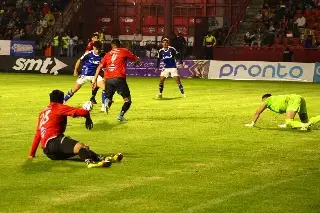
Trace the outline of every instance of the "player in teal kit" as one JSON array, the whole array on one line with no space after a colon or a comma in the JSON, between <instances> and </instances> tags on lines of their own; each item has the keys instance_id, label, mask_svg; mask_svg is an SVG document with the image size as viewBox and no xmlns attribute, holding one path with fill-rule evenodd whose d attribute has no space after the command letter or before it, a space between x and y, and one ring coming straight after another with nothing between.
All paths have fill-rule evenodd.
<instances>
[{"instance_id":1,"label":"player in teal kit","mask_svg":"<svg viewBox=\"0 0 320 213\"><path fill-rule=\"evenodd\" d=\"M253 127L260 116L260 114L267 108L274 112L281 114L287 113L286 114L285 124L278 125L281 128L291 127L294 128L299 128L302 130L307 130L313 125L320 121L320 116L313 117L309 120L308 118L306 102L302 96L294 94L273 96L270 94L266 94L262 96L263 103L260 107L256 112L253 120L251 124L247 124L244 126ZM296 114L299 114L300 121L295 121L294 119Z\"/></svg>"}]
</instances>

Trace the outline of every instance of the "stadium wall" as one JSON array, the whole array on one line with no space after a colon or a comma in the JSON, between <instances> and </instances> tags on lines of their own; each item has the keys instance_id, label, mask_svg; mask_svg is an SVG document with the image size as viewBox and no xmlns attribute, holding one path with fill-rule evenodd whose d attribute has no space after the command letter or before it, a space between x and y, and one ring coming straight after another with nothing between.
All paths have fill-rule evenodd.
<instances>
[{"instance_id":1,"label":"stadium wall","mask_svg":"<svg viewBox=\"0 0 320 213\"><path fill-rule=\"evenodd\" d=\"M299 63L277 62L249 61L237 61L193 60L184 60L183 64L179 65L179 72L182 78L188 78L218 79L241 80L259 80L282 81L317 82L320 82L320 63ZM61 74L72 75L77 58L59 57L30 57L0 56L0 72L15 73L31 73L59 75ZM127 64L127 76L154 77L158 77L164 64L160 64L160 69L155 69L157 61L154 59L143 59L139 65L129 62Z\"/></svg>"}]
</instances>

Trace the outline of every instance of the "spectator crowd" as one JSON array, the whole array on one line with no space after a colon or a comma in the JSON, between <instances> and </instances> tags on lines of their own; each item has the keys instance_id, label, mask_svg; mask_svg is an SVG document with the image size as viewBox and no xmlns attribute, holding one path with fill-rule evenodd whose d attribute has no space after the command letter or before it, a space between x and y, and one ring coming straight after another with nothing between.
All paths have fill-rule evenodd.
<instances>
[{"instance_id":1,"label":"spectator crowd","mask_svg":"<svg viewBox=\"0 0 320 213\"><path fill-rule=\"evenodd\" d=\"M265 0L263 6L260 11L256 16L255 21L253 25L244 36L244 44L252 46L289 46L300 48L312 48L320 46L320 0L285 0L281 1L271 0Z\"/></svg>"}]
</instances>

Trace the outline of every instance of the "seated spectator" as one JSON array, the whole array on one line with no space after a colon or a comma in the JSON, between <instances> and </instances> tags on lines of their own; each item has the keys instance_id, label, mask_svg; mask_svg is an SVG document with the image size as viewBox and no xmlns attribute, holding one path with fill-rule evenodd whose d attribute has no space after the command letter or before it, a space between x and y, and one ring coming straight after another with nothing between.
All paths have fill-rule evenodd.
<instances>
[{"instance_id":1,"label":"seated spectator","mask_svg":"<svg viewBox=\"0 0 320 213\"><path fill-rule=\"evenodd\" d=\"M251 29L245 34L244 39L245 44L252 45L250 44L254 41L252 40L255 40L255 34L253 30L254 29Z\"/></svg>"},{"instance_id":2,"label":"seated spectator","mask_svg":"<svg viewBox=\"0 0 320 213\"><path fill-rule=\"evenodd\" d=\"M54 16L51 12L50 10L45 16L44 19L47 23L49 26L53 26L55 23L55 17Z\"/></svg>"},{"instance_id":3,"label":"seated spectator","mask_svg":"<svg viewBox=\"0 0 320 213\"><path fill-rule=\"evenodd\" d=\"M256 45L259 47L261 47L262 40L261 36L262 37L260 33L258 32L256 35L255 40L252 41L251 46L252 47Z\"/></svg>"},{"instance_id":4,"label":"seated spectator","mask_svg":"<svg viewBox=\"0 0 320 213\"><path fill-rule=\"evenodd\" d=\"M305 28L306 21L305 17L301 14L300 14L299 18L294 22L297 26L299 28Z\"/></svg>"}]
</instances>

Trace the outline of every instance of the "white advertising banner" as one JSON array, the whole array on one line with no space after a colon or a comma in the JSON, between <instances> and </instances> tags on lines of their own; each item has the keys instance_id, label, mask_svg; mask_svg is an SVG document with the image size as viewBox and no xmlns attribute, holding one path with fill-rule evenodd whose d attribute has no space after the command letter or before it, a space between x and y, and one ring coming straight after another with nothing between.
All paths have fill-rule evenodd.
<instances>
[{"instance_id":1,"label":"white advertising banner","mask_svg":"<svg viewBox=\"0 0 320 213\"><path fill-rule=\"evenodd\" d=\"M9 40L0 40L0 55L10 55L10 47L11 41Z\"/></svg>"},{"instance_id":2,"label":"white advertising banner","mask_svg":"<svg viewBox=\"0 0 320 213\"><path fill-rule=\"evenodd\" d=\"M277 62L248 61L210 61L210 65L208 77L210 79L220 79L243 80L268 80L277 81L275 80L284 81L294 81L313 82L315 63Z\"/></svg>"}]
</instances>

